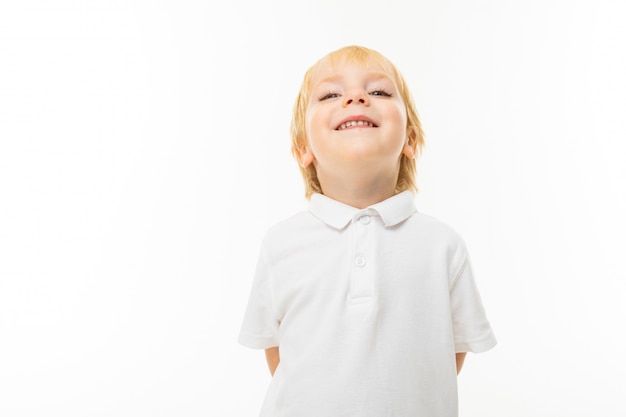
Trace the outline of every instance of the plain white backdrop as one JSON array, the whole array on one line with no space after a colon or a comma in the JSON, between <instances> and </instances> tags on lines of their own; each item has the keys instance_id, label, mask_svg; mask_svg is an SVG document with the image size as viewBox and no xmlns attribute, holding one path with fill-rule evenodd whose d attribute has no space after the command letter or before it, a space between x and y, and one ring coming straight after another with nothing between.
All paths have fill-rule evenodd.
<instances>
[{"instance_id":1,"label":"plain white backdrop","mask_svg":"<svg viewBox=\"0 0 626 417\"><path fill-rule=\"evenodd\" d=\"M623 261L625 251L626 171L626 8L621 0L441 1L114 1L1 1L0 6L0 413L3 417L42 416L256 416L270 379L262 352L240 347L236 342L262 235L271 224L307 207L297 166L289 154L289 114L304 71L321 56L344 45L359 44L379 50L397 65L409 82L426 134L426 148L418 163L418 209L451 225L466 239L482 296L499 344L486 354L469 355L459 381L461 416L499 417L624 415L626 284Z\"/></svg>"}]
</instances>

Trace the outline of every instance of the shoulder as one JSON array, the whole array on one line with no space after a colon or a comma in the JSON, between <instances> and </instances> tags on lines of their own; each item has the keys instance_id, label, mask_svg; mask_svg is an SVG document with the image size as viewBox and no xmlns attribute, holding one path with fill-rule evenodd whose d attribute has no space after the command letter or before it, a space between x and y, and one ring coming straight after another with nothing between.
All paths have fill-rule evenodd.
<instances>
[{"instance_id":1,"label":"shoulder","mask_svg":"<svg viewBox=\"0 0 626 417\"><path fill-rule=\"evenodd\" d=\"M266 257L275 258L279 258L288 255L298 248L300 248L312 240L314 235L320 231L321 222L308 211L301 211L269 227L264 236L261 243L261 248L262 252Z\"/></svg>"},{"instance_id":2,"label":"shoulder","mask_svg":"<svg viewBox=\"0 0 626 417\"><path fill-rule=\"evenodd\" d=\"M319 223L315 217L308 211L304 210L297 213L276 223L269 227L265 234L263 242L272 242L277 240L281 240L286 237L292 237L301 234L302 230L309 228Z\"/></svg>"},{"instance_id":3,"label":"shoulder","mask_svg":"<svg viewBox=\"0 0 626 417\"><path fill-rule=\"evenodd\" d=\"M422 234L426 234L431 238L437 241L445 241L451 243L460 244L464 243L463 239L459 233L449 224L431 215L425 214L418 211L413 214L409 220L408 225L410 227Z\"/></svg>"},{"instance_id":4,"label":"shoulder","mask_svg":"<svg viewBox=\"0 0 626 417\"><path fill-rule=\"evenodd\" d=\"M407 221L407 227L410 233L416 241L420 243L422 249L431 253L436 253L443 254L450 264L460 266L465 263L467 256L467 251L466 242L459 232L448 223L433 216L422 213L418 211Z\"/></svg>"}]
</instances>

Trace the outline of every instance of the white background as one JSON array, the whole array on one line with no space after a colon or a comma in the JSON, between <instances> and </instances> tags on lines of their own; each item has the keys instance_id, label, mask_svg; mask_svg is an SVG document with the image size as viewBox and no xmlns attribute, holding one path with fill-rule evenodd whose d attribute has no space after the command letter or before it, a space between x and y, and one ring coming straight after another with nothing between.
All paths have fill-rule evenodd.
<instances>
[{"instance_id":1,"label":"white background","mask_svg":"<svg viewBox=\"0 0 626 417\"><path fill-rule=\"evenodd\" d=\"M411 87L426 134L426 150L418 162L418 209L453 226L466 239L485 306L500 344L481 355L469 355L459 380L461 416L499 417L624 415L626 287L623 260L625 249L626 36L624 3L618 0L446 1L123 1L2 1L0 8L0 416L256 416L270 378L261 352L238 346L236 339L248 296L260 238L271 224L307 206L297 166L289 154L289 114L304 71L324 54L349 43L377 48L400 68Z\"/></svg>"}]
</instances>

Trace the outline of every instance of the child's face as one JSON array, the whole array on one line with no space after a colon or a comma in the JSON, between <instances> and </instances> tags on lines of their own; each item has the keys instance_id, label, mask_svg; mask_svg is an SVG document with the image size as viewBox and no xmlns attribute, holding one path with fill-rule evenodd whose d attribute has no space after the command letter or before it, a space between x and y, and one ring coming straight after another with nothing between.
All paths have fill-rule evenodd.
<instances>
[{"instance_id":1,"label":"child's face","mask_svg":"<svg viewBox=\"0 0 626 417\"><path fill-rule=\"evenodd\" d=\"M314 162L317 170L335 167L351 162L366 163L374 168L373 164L388 164L377 166L386 169L398 169L400 156L403 152L412 159L413 151L407 142L407 123L406 108L392 76L383 70L367 68L355 62L340 62L333 65L327 60L319 65L311 79L311 94L306 113L306 131L308 142L307 149L301 155L301 162L304 167Z\"/></svg>"}]
</instances>

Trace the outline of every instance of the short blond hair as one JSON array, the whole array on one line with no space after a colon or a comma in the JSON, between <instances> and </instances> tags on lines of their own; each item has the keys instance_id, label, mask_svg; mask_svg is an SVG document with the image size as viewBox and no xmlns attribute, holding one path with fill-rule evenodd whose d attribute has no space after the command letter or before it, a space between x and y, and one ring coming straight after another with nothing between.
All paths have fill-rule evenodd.
<instances>
[{"instance_id":1,"label":"short blond hair","mask_svg":"<svg viewBox=\"0 0 626 417\"><path fill-rule=\"evenodd\" d=\"M420 155L424 144L424 136L419 118L411 95L405 80L393 63L377 51L361 46L353 46L344 47L334 51L319 60L306 71L293 110L293 116L291 124L291 152L297 160L300 153L308 144L306 133L306 113L311 95L313 74L321 62L327 59L332 63L345 61L354 62L369 68L381 69L392 76L398 88L399 93L406 107L407 119L407 136L414 149L416 156ZM408 190L414 193L418 191L416 183L416 162L402 153L398 178L396 185L396 193ZM314 164L310 164L305 167L299 166L305 183L305 195L307 199L314 193L323 194Z\"/></svg>"}]
</instances>

